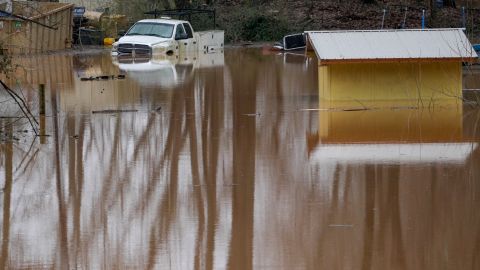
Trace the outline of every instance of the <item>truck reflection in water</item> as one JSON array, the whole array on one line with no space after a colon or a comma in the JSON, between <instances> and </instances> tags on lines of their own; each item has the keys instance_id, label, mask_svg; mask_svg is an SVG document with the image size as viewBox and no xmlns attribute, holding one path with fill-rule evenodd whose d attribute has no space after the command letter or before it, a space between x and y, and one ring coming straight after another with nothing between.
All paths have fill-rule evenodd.
<instances>
[{"instance_id":1,"label":"truck reflection in water","mask_svg":"<svg viewBox=\"0 0 480 270\"><path fill-rule=\"evenodd\" d=\"M171 89L193 79L194 71L198 69L224 67L224 56L223 51L213 53L195 52L187 52L177 55L156 55L151 57L133 57L129 55L114 57L112 62L118 66L120 70L126 72L128 76L137 82L143 88Z\"/></svg>"}]
</instances>

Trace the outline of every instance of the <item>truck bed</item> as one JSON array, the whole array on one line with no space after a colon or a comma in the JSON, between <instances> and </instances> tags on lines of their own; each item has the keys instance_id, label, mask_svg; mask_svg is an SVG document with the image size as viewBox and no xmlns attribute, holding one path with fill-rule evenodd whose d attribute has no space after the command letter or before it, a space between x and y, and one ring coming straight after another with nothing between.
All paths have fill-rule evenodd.
<instances>
[{"instance_id":1,"label":"truck bed","mask_svg":"<svg viewBox=\"0 0 480 270\"><path fill-rule=\"evenodd\" d=\"M198 43L198 47L200 51L209 52L217 50L223 49L224 45L224 31L222 30L206 30L208 31L203 31L195 32L195 39L196 39Z\"/></svg>"}]
</instances>

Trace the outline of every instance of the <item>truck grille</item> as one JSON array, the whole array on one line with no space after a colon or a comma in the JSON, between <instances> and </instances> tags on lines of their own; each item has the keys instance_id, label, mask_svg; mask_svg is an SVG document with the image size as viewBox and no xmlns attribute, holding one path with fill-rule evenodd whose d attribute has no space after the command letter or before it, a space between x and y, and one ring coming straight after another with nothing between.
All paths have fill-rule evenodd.
<instances>
[{"instance_id":1,"label":"truck grille","mask_svg":"<svg viewBox=\"0 0 480 270\"><path fill-rule=\"evenodd\" d=\"M151 47L147 45L137 44L123 43L125 44L119 44L118 48L118 52L122 54L130 54L135 53L136 55L140 55L151 54Z\"/></svg>"},{"instance_id":2,"label":"truck grille","mask_svg":"<svg viewBox=\"0 0 480 270\"><path fill-rule=\"evenodd\" d=\"M132 64L147 63L151 60L149 56L141 57L144 55L132 57L132 55L124 54L122 54L117 58L119 63L122 64Z\"/></svg>"}]
</instances>

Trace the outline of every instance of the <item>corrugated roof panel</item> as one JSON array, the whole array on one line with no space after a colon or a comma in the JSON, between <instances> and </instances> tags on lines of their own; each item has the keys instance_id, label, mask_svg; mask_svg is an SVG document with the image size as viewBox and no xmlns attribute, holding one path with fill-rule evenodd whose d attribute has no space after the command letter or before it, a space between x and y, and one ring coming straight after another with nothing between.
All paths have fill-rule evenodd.
<instances>
[{"instance_id":1,"label":"corrugated roof panel","mask_svg":"<svg viewBox=\"0 0 480 270\"><path fill-rule=\"evenodd\" d=\"M344 55L344 59L348 59L357 55L368 55L372 54L372 47L370 43L370 40L363 38L363 33L359 32L352 35L346 34L348 33L343 33L339 36L333 35L329 35L336 39L337 44L344 44L343 48L345 49ZM353 48L350 50L347 48Z\"/></svg>"},{"instance_id":2,"label":"corrugated roof panel","mask_svg":"<svg viewBox=\"0 0 480 270\"><path fill-rule=\"evenodd\" d=\"M378 55L381 55L386 58L397 58L401 55L409 55L409 53L404 46L399 40L398 35L394 32L385 32L384 35L384 40L387 40L392 41L390 45L381 44L377 44L381 46L376 46L377 50L375 53ZM383 42L383 39L375 38L375 43L382 42ZM380 35L377 32L376 35ZM363 38L369 38L367 37L363 36L365 37Z\"/></svg>"},{"instance_id":3,"label":"corrugated roof panel","mask_svg":"<svg viewBox=\"0 0 480 270\"><path fill-rule=\"evenodd\" d=\"M313 46L320 61L335 61L342 62L368 60L380 60L427 59L431 60L438 59L458 59L460 61L478 57L472 46L461 29L435 29L413 30L383 30L361 31L333 31L307 32L310 41Z\"/></svg>"}]
</instances>

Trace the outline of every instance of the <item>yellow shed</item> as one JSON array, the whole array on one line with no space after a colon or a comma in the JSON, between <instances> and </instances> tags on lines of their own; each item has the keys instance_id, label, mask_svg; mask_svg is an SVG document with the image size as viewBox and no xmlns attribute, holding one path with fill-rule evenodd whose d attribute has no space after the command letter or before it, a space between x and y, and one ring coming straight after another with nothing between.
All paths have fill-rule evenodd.
<instances>
[{"instance_id":1,"label":"yellow shed","mask_svg":"<svg viewBox=\"0 0 480 270\"><path fill-rule=\"evenodd\" d=\"M427 106L434 102L457 101L462 95L462 62L472 61L478 57L472 46L461 29L415 29L411 30L381 30L359 31L329 31L307 32L307 48L313 49L317 55L319 66L319 91L321 106L330 108L355 105L382 107L400 106L414 103L420 106Z\"/></svg>"}]
</instances>

